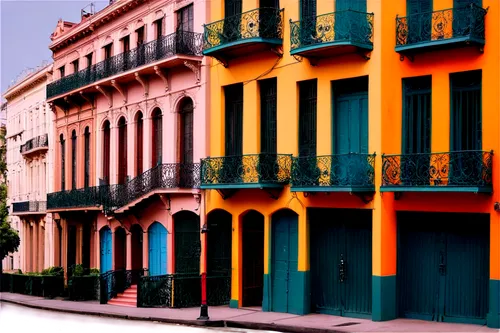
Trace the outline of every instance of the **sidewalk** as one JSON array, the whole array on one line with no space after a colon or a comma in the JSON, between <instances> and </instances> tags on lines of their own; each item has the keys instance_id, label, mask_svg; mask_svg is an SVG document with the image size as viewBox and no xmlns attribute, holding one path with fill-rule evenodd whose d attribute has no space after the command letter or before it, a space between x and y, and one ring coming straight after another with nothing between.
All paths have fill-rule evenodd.
<instances>
[{"instance_id":1,"label":"sidewalk","mask_svg":"<svg viewBox=\"0 0 500 333\"><path fill-rule=\"evenodd\" d=\"M0 302L7 302L40 309L60 311L79 314L105 316L124 319L141 320L146 320L194 326L227 327L267 330L296 333L371 332L499 332L499 330L489 328L485 326L462 324L441 323L404 319L400 319L384 322L317 314L312 314L301 316L283 313L263 312L256 309L232 309L225 306L209 307L210 321L199 321L195 319L199 316L199 308L176 309L162 308L133 308L108 305L100 305L97 301L78 302L62 300L51 300L38 297L2 292L0 296Z\"/></svg>"}]
</instances>

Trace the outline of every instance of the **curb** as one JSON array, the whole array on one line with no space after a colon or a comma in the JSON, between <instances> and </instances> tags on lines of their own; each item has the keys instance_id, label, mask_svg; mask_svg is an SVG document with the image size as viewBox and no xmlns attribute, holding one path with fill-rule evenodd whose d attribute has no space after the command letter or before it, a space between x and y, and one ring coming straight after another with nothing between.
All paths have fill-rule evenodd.
<instances>
[{"instance_id":1,"label":"curb","mask_svg":"<svg viewBox=\"0 0 500 333\"><path fill-rule=\"evenodd\" d=\"M3 302L41 310L63 312L73 314L94 316L101 317L140 321L152 321L170 324L175 324L194 327L211 327L209 328L224 327L260 330L275 331L283 333L345 333L345 331L339 330L304 327L297 327L272 323L263 323L227 320L210 320L206 321L198 320L187 320L171 318L151 317L144 317L114 313L104 313L96 311L76 310L32 304L15 300L4 299L0 299L0 304Z\"/></svg>"}]
</instances>

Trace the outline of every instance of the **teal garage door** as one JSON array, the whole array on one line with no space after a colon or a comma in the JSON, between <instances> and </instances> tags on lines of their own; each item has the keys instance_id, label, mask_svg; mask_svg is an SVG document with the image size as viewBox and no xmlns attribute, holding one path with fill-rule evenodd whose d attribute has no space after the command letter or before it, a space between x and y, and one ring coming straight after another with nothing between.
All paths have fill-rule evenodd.
<instances>
[{"instance_id":1,"label":"teal garage door","mask_svg":"<svg viewBox=\"0 0 500 333\"><path fill-rule=\"evenodd\" d=\"M311 308L314 312L343 316L365 318L371 318L372 298L372 211L366 210L316 209L309 212L310 226L311 294Z\"/></svg>"},{"instance_id":2,"label":"teal garage door","mask_svg":"<svg viewBox=\"0 0 500 333\"><path fill-rule=\"evenodd\" d=\"M293 211L280 211L273 215L272 220L272 259L271 263L272 293L272 311L277 312L292 313L299 314L301 307L297 304L300 298L294 292L294 290L303 290L297 284L299 280L298 273L298 217Z\"/></svg>"},{"instance_id":3,"label":"teal garage door","mask_svg":"<svg viewBox=\"0 0 500 333\"><path fill-rule=\"evenodd\" d=\"M489 216L485 214L419 213L405 212L398 214L398 257L397 280L400 317L438 321L485 324L488 307L489 263Z\"/></svg>"}]
</instances>

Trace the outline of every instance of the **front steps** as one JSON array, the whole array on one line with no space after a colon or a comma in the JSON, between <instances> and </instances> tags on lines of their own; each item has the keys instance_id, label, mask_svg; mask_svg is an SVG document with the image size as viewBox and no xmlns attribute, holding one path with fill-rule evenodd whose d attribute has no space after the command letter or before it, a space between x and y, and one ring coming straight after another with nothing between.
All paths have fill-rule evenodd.
<instances>
[{"instance_id":1,"label":"front steps","mask_svg":"<svg viewBox=\"0 0 500 333\"><path fill-rule=\"evenodd\" d=\"M112 305L130 307L136 307L137 305L137 285L131 285L130 288L126 289L123 293L117 294L117 296L107 302L107 304Z\"/></svg>"}]
</instances>

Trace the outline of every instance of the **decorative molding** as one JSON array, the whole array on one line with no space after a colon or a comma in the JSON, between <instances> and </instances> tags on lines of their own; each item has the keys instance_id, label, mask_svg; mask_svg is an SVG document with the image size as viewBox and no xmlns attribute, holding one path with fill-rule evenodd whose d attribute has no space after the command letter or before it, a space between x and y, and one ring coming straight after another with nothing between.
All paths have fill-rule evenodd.
<instances>
[{"instance_id":1,"label":"decorative molding","mask_svg":"<svg viewBox=\"0 0 500 333\"><path fill-rule=\"evenodd\" d=\"M95 88L107 99L109 107L111 108L113 104L112 102L112 98L111 94L102 87L98 85L96 85Z\"/></svg>"},{"instance_id":2,"label":"decorative molding","mask_svg":"<svg viewBox=\"0 0 500 333\"><path fill-rule=\"evenodd\" d=\"M165 92L168 92L169 90L169 86L167 76L162 69L158 66L154 66L155 73L162 79L165 85Z\"/></svg>"},{"instance_id":3,"label":"decorative molding","mask_svg":"<svg viewBox=\"0 0 500 333\"><path fill-rule=\"evenodd\" d=\"M148 97L149 93L149 81L147 80L137 72L135 72L135 79L142 85L144 92L143 96L146 97Z\"/></svg>"},{"instance_id":4,"label":"decorative molding","mask_svg":"<svg viewBox=\"0 0 500 333\"><path fill-rule=\"evenodd\" d=\"M119 92L123 99L125 105L127 102L127 93L118 82L115 81L117 80L111 80L111 85Z\"/></svg>"},{"instance_id":5,"label":"decorative molding","mask_svg":"<svg viewBox=\"0 0 500 333\"><path fill-rule=\"evenodd\" d=\"M197 85L201 80L201 63L199 62L197 62L185 60L184 63L184 65L188 68L192 70L195 75Z\"/></svg>"}]
</instances>

